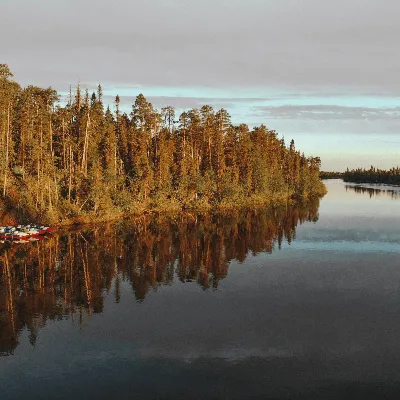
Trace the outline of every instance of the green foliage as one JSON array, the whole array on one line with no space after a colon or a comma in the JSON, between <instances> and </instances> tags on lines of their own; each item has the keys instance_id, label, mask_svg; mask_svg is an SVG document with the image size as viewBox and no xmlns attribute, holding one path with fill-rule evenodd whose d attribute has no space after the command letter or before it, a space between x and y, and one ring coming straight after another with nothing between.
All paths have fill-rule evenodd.
<instances>
[{"instance_id":1,"label":"green foliage","mask_svg":"<svg viewBox=\"0 0 400 400\"><path fill-rule=\"evenodd\" d=\"M390 170L382 170L371 166L369 170L359 168L351 170L347 169L342 175L344 182L367 183L381 183L393 185L400 185L400 168L398 167L391 168Z\"/></svg>"},{"instance_id":2,"label":"green foliage","mask_svg":"<svg viewBox=\"0 0 400 400\"><path fill-rule=\"evenodd\" d=\"M339 172L325 171L321 171L320 174L320 178L323 179L342 179L344 174L345 173Z\"/></svg>"},{"instance_id":3,"label":"green foliage","mask_svg":"<svg viewBox=\"0 0 400 400\"><path fill-rule=\"evenodd\" d=\"M0 63L0 183L4 202L24 210L25 217L56 221L71 219L104 219L128 213L140 213L149 209L164 211L182 209L206 210L211 209L227 209L249 205L279 204L295 199L306 199L323 195L326 191L319 178L320 158L307 158L295 149L293 140L287 148L283 139L263 125L250 131L247 125L232 126L228 111L223 109L216 111L209 105L183 112L177 119L173 107L165 107L159 113L141 93L137 96L130 115L121 113L119 96L115 97L114 112L103 105L101 85L91 95L77 86L75 93L71 90L68 102L64 107L58 103L58 95L53 89L30 86L22 88L12 80L12 74L7 65Z\"/></svg>"}]
</instances>

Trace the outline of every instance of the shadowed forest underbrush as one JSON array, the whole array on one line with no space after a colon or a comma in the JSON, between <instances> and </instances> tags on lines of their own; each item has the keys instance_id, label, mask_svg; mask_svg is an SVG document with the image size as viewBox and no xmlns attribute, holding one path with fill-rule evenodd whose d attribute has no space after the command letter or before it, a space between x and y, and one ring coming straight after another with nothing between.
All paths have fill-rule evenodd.
<instances>
[{"instance_id":1,"label":"shadowed forest underbrush","mask_svg":"<svg viewBox=\"0 0 400 400\"><path fill-rule=\"evenodd\" d=\"M174 215L181 213L192 213L196 215L209 214L216 214L225 215L235 210L248 210L264 208L279 208L296 204L301 204L323 196L326 192L323 185L318 195L314 195L307 198L302 198L286 193L274 193L268 196L254 195L247 197L225 198L220 201L210 201L204 198L197 199L184 204L180 203L178 199L169 197L149 199L144 203L132 200L127 207L122 204L116 204L111 201L106 206L95 212L62 200L57 206L50 209L37 209L34 200L21 181L17 181L12 187L7 196L0 199L0 220L2 224L9 225L23 223L42 223L62 226L78 224L89 224L97 222L117 220L149 214Z\"/></svg>"}]
</instances>

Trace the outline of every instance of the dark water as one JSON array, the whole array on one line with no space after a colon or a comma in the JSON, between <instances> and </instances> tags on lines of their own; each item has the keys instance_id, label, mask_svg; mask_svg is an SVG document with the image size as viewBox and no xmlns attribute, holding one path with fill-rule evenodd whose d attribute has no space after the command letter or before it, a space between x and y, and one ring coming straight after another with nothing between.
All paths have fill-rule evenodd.
<instances>
[{"instance_id":1,"label":"dark water","mask_svg":"<svg viewBox=\"0 0 400 400\"><path fill-rule=\"evenodd\" d=\"M57 235L37 243L0 246L0 399L39 398L222 399L400 399L400 189L385 186L364 188L327 180L329 194L321 201L298 208L232 214L224 218L187 216L176 218L142 219Z\"/></svg>"}]
</instances>

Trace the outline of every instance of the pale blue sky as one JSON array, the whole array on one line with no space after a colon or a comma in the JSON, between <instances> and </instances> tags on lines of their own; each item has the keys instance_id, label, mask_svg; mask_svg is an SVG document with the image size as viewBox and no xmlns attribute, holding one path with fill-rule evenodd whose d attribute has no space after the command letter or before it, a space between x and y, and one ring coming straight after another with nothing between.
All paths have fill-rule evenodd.
<instances>
[{"instance_id":1,"label":"pale blue sky","mask_svg":"<svg viewBox=\"0 0 400 400\"><path fill-rule=\"evenodd\" d=\"M140 91L158 107L170 104L180 110L208 103L217 108L224 107L230 112L234 123L246 122L251 126L263 123L289 139L294 138L297 146L307 154L321 156L324 169L342 170L348 167L376 165L384 169L400 163L400 82L398 75L400 68L400 26L398 22L400 2L395 0L143 0L0 0L0 61L9 64L19 82L53 87L62 93L78 81L92 89L101 81L107 100L118 94L128 110Z\"/></svg>"}]
</instances>

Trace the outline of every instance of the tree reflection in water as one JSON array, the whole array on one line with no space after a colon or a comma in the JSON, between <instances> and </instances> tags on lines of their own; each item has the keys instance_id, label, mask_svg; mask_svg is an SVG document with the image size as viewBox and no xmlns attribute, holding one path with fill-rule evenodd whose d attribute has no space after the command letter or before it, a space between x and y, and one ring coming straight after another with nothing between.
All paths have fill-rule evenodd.
<instances>
[{"instance_id":1,"label":"tree reflection in water","mask_svg":"<svg viewBox=\"0 0 400 400\"><path fill-rule=\"evenodd\" d=\"M385 196L389 197L394 200L399 200L400 198L400 186L397 190L395 189L391 189L377 188L366 186L361 186L345 185L345 187L346 191L350 190L355 192L359 194L368 194L370 198L374 197Z\"/></svg>"},{"instance_id":2,"label":"tree reflection in water","mask_svg":"<svg viewBox=\"0 0 400 400\"><path fill-rule=\"evenodd\" d=\"M143 301L150 290L162 285L169 285L176 279L182 282L196 282L205 289L217 289L219 281L227 276L230 261L235 259L242 263L249 253L271 252L285 240L290 243L295 238L296 226L307 221L316 221L318 217L319 199L314 202L291 208L236 212L226 216L201 216L183 215L173 218L160 216L143 218L138 221L124 221L113 224L96 226L53 236L45 240L29 244L0 244L0 355L12 354L18 344L20 332L28 328L30 342L34 346L39 329L49 320L55 320L70 316L80 321L92 313L102 313L104 304L104 294L113 293L116 303L121 299L120 287L121 281L129 281L137 301Z\"/></svg>"}]
</instances>

